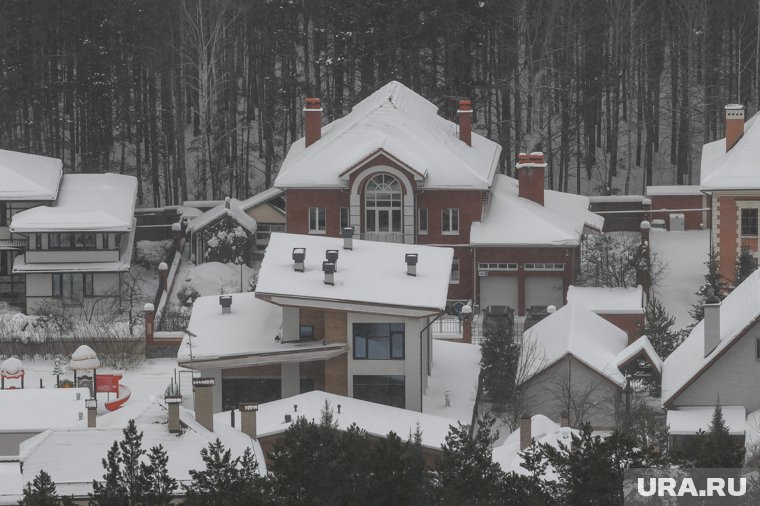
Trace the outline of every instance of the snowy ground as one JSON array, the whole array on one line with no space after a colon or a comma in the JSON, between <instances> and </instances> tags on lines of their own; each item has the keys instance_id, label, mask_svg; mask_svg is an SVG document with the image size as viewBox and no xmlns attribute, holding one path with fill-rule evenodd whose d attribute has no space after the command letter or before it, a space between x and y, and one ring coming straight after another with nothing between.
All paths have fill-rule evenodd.
<instances>
[{"instance_id":1,"label":"snowy ground","mask_svg":"<svg viewBox=\"0 0 760 506\"><path fill-rule=\"evenodd\" d=\"M706 270L704 263L707 259L709 247L709 229L699 231L669 232L652 233L650 241L653 253L657 254L667 267L664 277L656 288L656 295L666 308L676 319L674 328L679 329L684 328L693 322L689 314L692 305L698 302L698 296L694 293L704 282L704 277Z\"/></svg>"},{"instance_id":2,"label":"snowy ground","mask_svg":"<svg viewBox=\"0 0 760 506\"><path fill-rule=\"evenodd\" d=\"M471 423L476 394L481 355L479 346L470 344L433 339L433 365L427 390L423 396L423 412L457 420L464 424ZM450 406L446 408L445 401L445 394L448 390Z\"/></svg>"}]
</instances>

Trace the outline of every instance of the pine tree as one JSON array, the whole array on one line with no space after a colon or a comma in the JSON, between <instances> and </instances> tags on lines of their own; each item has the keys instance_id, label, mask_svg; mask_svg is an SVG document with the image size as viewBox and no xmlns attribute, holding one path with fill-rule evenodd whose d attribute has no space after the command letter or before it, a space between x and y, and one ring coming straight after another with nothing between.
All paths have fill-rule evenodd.
<instances>
[{"instance_id":1,"label":"pine tree","mask_svg":"<svg viewBox=\"0 0 760 506\"><path fill-rule=\"evenodd\" d=\"M516 388L515 378L520 352L520 347L512 338L511 330L505 326L500 325L495 328L487 330L484 334L481 344L481 371L482 391L495 413L501 413L505 412Z\"/></svg>"},{"instance_id":2,"label":"pine tree","mask_svg":"<svg viewBox=\"0 0 760 506\"><path fill-rule=\"evenodd\" d=\"M161 506L170 505L172 497L177 488L177 481L171 477L167 469L168 459L167 453L161 445L151 448L148 454L149 464L140 463L141 473L146 478L146 495L147 502L153 506Z\"/></svg>"},{"instance_id":3,"label":"pine tree","mask_svg":"<svg viewBox=\"0 0 760 506\"><path fill-rule=\"evenodd\" d=\"M720 274L719 265L719 260L716 252L712 251L708 255L708 259L704 264L708 269L705 275L705 283L694 293L700 297L700 301L693 305L690 313L696 324L703 319L704 315L703 305L705 300L709 295L710 291L722 301L729 291L725 278Z\"/></svg>"},{"instance_id":4,"label":"pine tree","mask_svg":"<svg viewBox=\"0 0 760 506\"><path fill-rule=\"evenodd\" d=\"M663 360L673 352L681 343L684 340L680 333L671 330L675 322L675 318L668 313L660 301L656 299L652 299L647 308L645 315L645 322L643 332L649 339L652 345L659 356Z\"/></svg>"},{"instance_id":5,"label":"pine tree","mask_svg":"<svg viewBox=\"0 0 760 506\"><path fill-rule=\"evenodd\" d=\"M711 422L706 432L700 431L692 448L686 451L687 458L693 461L694 468L737 468L743 466L745 449L743 445L733 440L729 433L730 428L726 425L721 406L716 404Z\"/></svg>"},{"instance_id":6,"label":"pine tree","mask_svg":"<svg viewBox=\"0 0 760 506\"><path fill-rule=\"evenodd\" d=\"M734 286L738 286L757 269L757 262L750 250L746 249L742 249L742 250L736 261Z\"/></svg>"},{"instance_id":7,"label":"pine tree","mask_svg":"<svg viewBox=\"0 0 760 506\"><path fill-rule=\"evenodd\" d=\"M23 506L57 506L61 503L58 500L56 487L49 474L42 470L40 470L39 474L34 477L33 481L27 484L23 491L23 499L18 503Z\"/></svg>"}]
</instances>

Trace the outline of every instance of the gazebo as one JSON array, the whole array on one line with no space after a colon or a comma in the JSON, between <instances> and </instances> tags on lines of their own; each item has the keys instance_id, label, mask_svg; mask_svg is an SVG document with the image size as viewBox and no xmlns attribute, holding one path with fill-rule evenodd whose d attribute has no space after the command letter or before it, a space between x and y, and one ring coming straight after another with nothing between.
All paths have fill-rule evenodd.
<instances>
[{"instance_id":1,"label":"gazebo","mask_svg":"<svg viewBox=\"0 0 760 506\"><path fill-rule=\"evenodd\" d=\"M99 360L93 349L86 345L81 345L74 352L68 367L74 371L74 383L75 387L78 386L77 377L78 371L87 370L92 370L93 374L91 390L91 394L94 399L96 395L97 371L100 366Z\"/></svg>"},{"instance_id":2,"label":"gazebo","mask_svg":"<svg viewBox=\"0 0 760 506\"><path fill-rule=\"evenodd\" d=\"M22 362L18 359L14 357L10 357L4 361L0 367L0 389L5 389L5 379L20 379L21 388L24 389L24 376L25 374ZM13 389L17 387L9 387Z\"/></svg>"}]
</instances>

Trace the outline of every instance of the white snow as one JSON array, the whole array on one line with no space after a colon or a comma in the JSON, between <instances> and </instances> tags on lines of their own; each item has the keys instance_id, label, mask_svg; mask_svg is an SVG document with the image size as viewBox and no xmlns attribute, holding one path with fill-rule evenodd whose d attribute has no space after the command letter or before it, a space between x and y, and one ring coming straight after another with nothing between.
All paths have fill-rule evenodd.
<instances>
[{"instance_id":1,"label":"white snow","mask_svg":"<svg viewBox=\"0 0 760 506\"><path fill-rule=\"evenodd\" d=\"M22 362L18 358L12 357L8 357L0 366L0 375L7 377L19 376L19 374L23 374L24 371Z\"/></svg>"},{"instance_id":2,"label":"white snow","mask_svg":"<svg viewBox=\"0 0 760 506\"><path fill-rule=\"evenodd\" d=\"M643 290L640 285L634 288L581 287L572 285L568 287L567 298L568 303L575 302L584 306L597 314L640 314L644 313L644 301Z\"/></svg>"},{"instance_id":3,"label":"white snow","mask_svg":"<svg viewBox=\"0 0 760 506\"><path fill-rule=\"evenodd\" d=\"M86 345L80 345L72 355L72 357L68 367L72 370L83 370L96 369L100 367L100 362L98 359L96 354L93 349Z\"/></svg>"},{"instance_id":4,"label":"white snow","mask_svg":"<svg viewBox=\"0 0 760 506\"><path fill-rule=\"evenodd\" d=\"M386 306L381 310L390 314L397 308L403 312L406 308L430 310L437 313L445 308L449 284L453 253L451 248L366 241L353 239L353 250L343 250L343 239L319 236L272 233L260 270L256 293L270 297L283 297L316 299L331 307L354 303ZM325 250L338 250L337 270L334 275L335 285L325 284L322 263L325 259ZM293 248L306 248L305 272L295 271L292 255ZM408 275L404 256L408 253L418 254L417 276Z\"/></svg>"},{"instance_id":5,"label":"white snow","mask_svg":"<svg viewBox=\"0 0 760 506\"><path fill-rule=\"evenodd\" d=\"M281 188L304 187L344 187L348 180L348 171L379 152L385 152L413 172L421 188L488 189L497 166L501 147L496 143L472 132L472 147L459 140L457 125L439 116L435 105L398 82L392 81L353 107L349 114L323 127L320 139L306 149L303 137L294 143L282 164L274 186Z\"/></svg>"},{"instance_id":6,"label":"white snow","mask_svg":"<svg viewBox=\"0 0 760 506\"><path fill-rule=\"evenodd\" d=\"M0 461L0 504L17 504L22 498L24 484L22 477L20 465L19 461Z\"/></svg>"},{"instance_id":7,"label":"white snow","mask_svg":"<svg viewBox=\"0 0 760 506\"><path fill-rule=\"evenodd\" d=\"M259 438L282 433L299 417L319 422L326 400L333 414L333 420L342 431L355 424L372 436L384 437L391 431L403 439L409 439L419 427L422 434L422 445L428 448L440 450L451 425L456 425L456 420L333 394L316 390L287 398L258 405L257 422L257 434ZM214 424L230 424L230 412L215 414ZM240 415L239 410L235 413L236 427L240 427ZM291 416L291 423L283 421L286 414ZM341 408L338 414L338 404Z\"/></svg>"},{"instance_id":8,"label":"white snow","mask_svg":"<svg viewBox=\"0 0 760 506\"><path fill-rule=\"evenodd\" d=\"M616 326L579 304L570 302L523 333L523 348L537 355L531 357L527 351L521 355L521 360L530 360L523 366L526 373L524 381L539 373L569 354L617 384L621 384L625 381L617 366L619 353L627 347L627 334Z\"/></svg>"},{"instance_id":9,"label":"white snow","mask_svg":"<svg viewBox=\"0 0 760 506\"><path fill-rule=\"evenodd\" d=\"M130 231L133 227L137 180L134 176L110 174L67 174L63 176L58 198L53 206L41 206L23 211L13 216L10 231L17 232L73 231Z\"/></svg>"},{"instance_id":10,"label":"white snow","mask_svg":"<svg viewBox=\"0 0 760 506\"><path fill-rule=\"evenodd\" d=\"M657 370L661 375L663 366L663 362L662 360L654 349L648 337L646 336L641 336L632 343L626 348L618 354L617 361L617 365L619 369L631 359L643 352L648 358L650 362Z\"/></svg>"},{"instance_id":11,"label":"white snow","mask_svg":"<svg viewBox=\"0 0 760 506\"><path fill-rule=\"evenodd\" d=\"M703 194L698 185L660 185L658 186L648 186L646 190L647 196L702 196Z\"/></svg>"},{"instance_id":12,"label":"white snow","mask_svg":"<svg viewBox=\"0 0 760 506\"><path fill-rule=\"evenodd\" d=\"M0 149L0 180L2 184L0 188L0 200L19 201L43 201L56 200L62 175L62 163L59 159Z\"/></svg>"},{"instance_id":13,"label":"white snow","mask_svg":"<svg viewBox=\"0 0 760 506\"><path fill-rule=\"evenodd\" d=\"M699 430L707 431L711 423L715 408L714 406L700 406L698 407L681 407L667 411L667 423L669 427L669 433L672 435L695 435ZM746 411L744 406L721 406L723 418L730 434L735 435L743 435L745 431L745 425Z\"/></svg>"},{"instance_id":14,"label":"white snow","mask_svg":"<svg viewBox=\"0 0 760 506\"><path fill-rule=\"evenodd\" d=\"M423 395L423 412L453 419L465 424L471 424L477 389L481 355L479 346L465 343L451 342L434 338L432 345L433 349L433 357L432 370L428 380L428 386ZM446 395L447 391L450 405L446 406Z\"/></svg>"},{"instance_id":15,"label":"white snow","mask_svg":"<svg viewBox=\"0 0 760 506\"><path fill-rule=\"evenodd\" d=\"M760 156L760 123L756 120L758 113L744 124L744 135L733 147L729 152L724 151L726 147L725 138L704 145L701 160L701 168L700 189L705 190L760 189L760 173L757 167L757 161Z\"/></svg>"},{"instance_id":16,"label":"white snow","mask_svg":"<svg viewBox=\"0 0 760 506\"><path fill-rule=\"evenodd\" d=\"M662 381L662 399L664 404L671 400L681 388L685 386L701 369L711 364L720 355L723 350L737 339L741 338L749 327L760 315L760 270L757 270L729 294L722 302L720 310L720 341L716 348L705 358L704 353L704 321L700 321L693 329L684 342L665 359Z\"/></svg>"},{"instance_id":17,"label":"white snow","mask_svg":"<svg viewBox=\"0 0 760 506\"><path fill-rule=\"evenodd\" d=\"M244 228L251 234L255 233L257 226L256 220L247 214L242 206L242 202L235 198L231 198L190 221L187 228L188 233L193 233L203 229L225 216L229 216L237 223Z\"/></svg>"},{"instance_id":18,"label":"white snow","mask_svg":"<svg viewBox=\"0 0 760 506\"><path fill-rule=\"evenodd\" d=\"M663 277L655 288L655 297L661 301L669 313L675 317L674 330L684 328L693 322L689 312L693 305L699 301L699 297L695 293L699 287L704 284L704 278L707 268L704 264L707 260L709 247L709 230L670 232L651 234L650 239L652 253L656 254L666 267Z\"/></svg>"},{"instance_id":19,"label":"white snow","mask_svg":"<svg viewBox=\"0 0 760 506\"><path fill-rule=\"evenodd\" d=\"M83 425L87 423L80 418L80 414L86 414L85 399L89 397L89 390L84 388L54 389L25 388L0 390L0 404L3 413L0 417L0 432L30 432L41 431L46 429Z\"/></svg>"},{"instance_id":20,"label":"white snow","mask_svg":"<svg viewBox=\"0 0 760 506\"><path fill-rule=\"evenodd\" d=\"M601 229L603 218L588 211L589 201L587 197L560 192L544 190L544 206L525 198L518 197L518 180L499 174L494 177L493 195L488 213L483 222L474 222L471 226L470 243L474 245L507 245L511 246L530 245L573 246L578 245L582 234L587 224L593 228Z\"/></svg>"},{"instance_id":21,"label":"white snow","mask_svg":"<svg viewBox=\"0 0 760 506\"><path fill-rule=\"evenodd\" d=\"M195 288L201 296L239 292L246 289L251 278L255 273L255 269L242 264L237 265L214 262L207 262L200 265L193 265L184 253L169 300L169 304L178 304L176 293L185 285Z\"/></svg>"}]
</instances>

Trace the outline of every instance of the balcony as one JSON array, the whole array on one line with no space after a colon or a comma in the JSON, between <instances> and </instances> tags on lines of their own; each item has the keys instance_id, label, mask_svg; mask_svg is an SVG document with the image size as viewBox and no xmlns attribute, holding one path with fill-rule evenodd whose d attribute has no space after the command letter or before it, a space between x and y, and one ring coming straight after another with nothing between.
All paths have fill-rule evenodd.
<instances>
[{"instance_id":1,"label":"balcony","mask_svg":"<svg viewBox=\"0 0 760 506\"><path fill-rule=\"evenodd\" d=\"M405 243L405 235L399 232L397 233L384 233L381 232L377 233L366 233L360 234L360 238L363 240L378 242L401 243Z\"/></svg>"},{"instance_id":2,"label":"balcony","mask_svg":"<svg viewBox=\"0 0 760 506\"><path fill-rule=\"evenodd\" d=\"M0 239L0 250L13 251L22 251L26 249L27 245L27 239Z\"/></svg>"}]
</instances>

